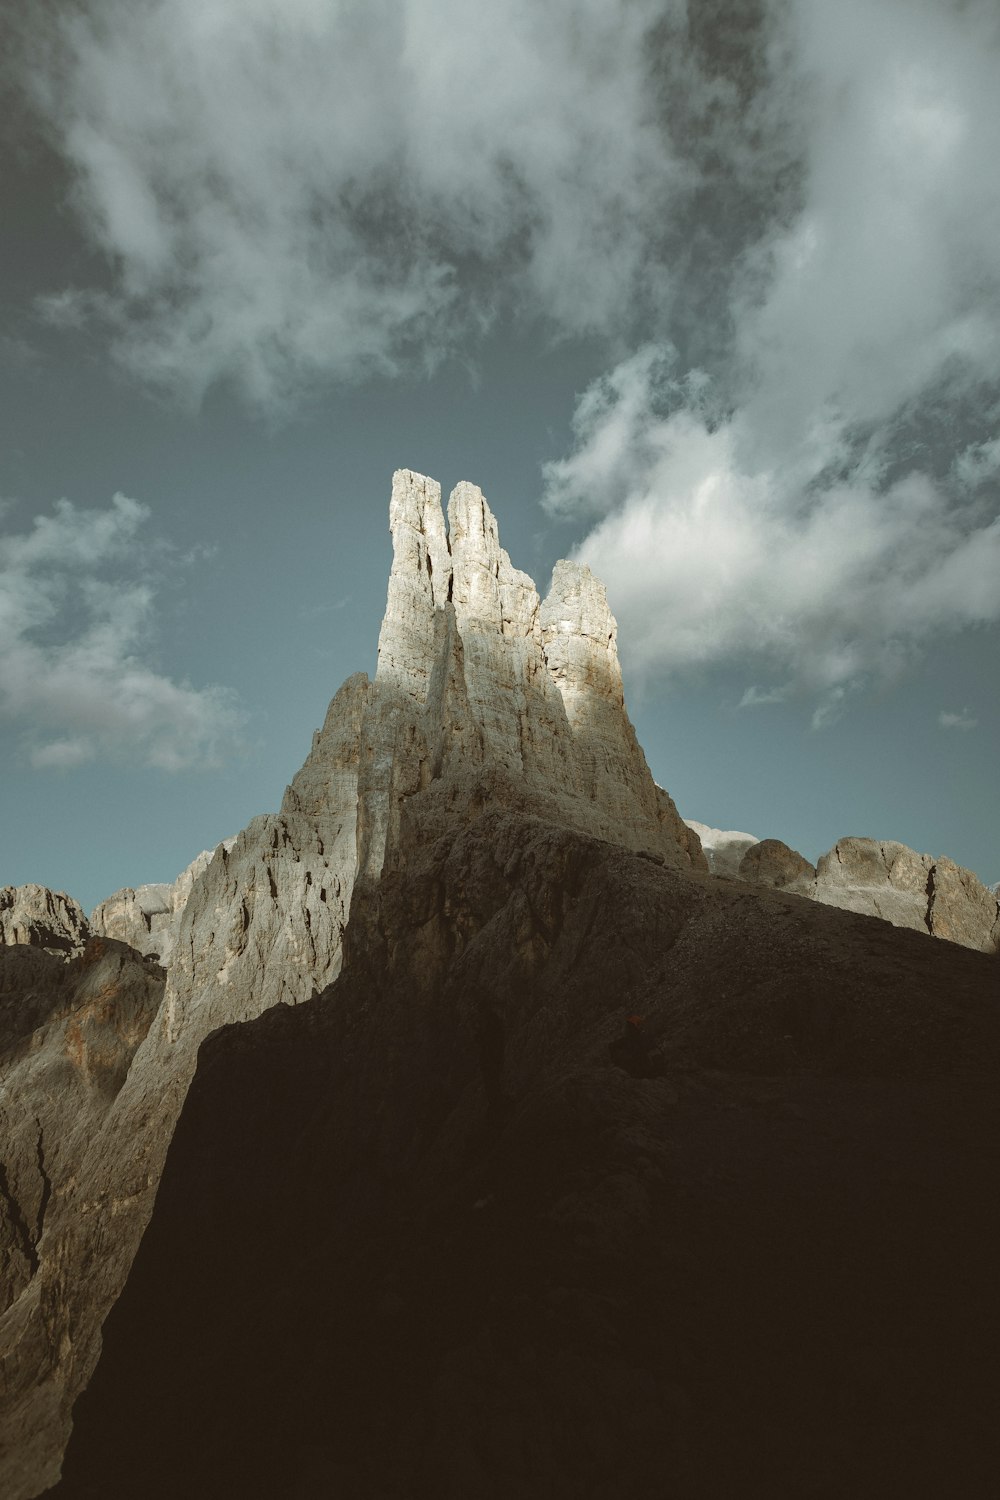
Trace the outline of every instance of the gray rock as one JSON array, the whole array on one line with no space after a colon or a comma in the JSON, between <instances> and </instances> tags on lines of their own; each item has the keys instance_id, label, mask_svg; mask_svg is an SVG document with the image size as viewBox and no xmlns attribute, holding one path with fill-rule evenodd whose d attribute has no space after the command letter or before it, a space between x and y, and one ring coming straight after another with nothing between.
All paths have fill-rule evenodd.
<instances>
[{"instance_id":1,"label":"gray rock","mask_svg":"<svg viewBox=\"0 0 1000 1500\"><path fill-rule=\"evenodd\" d=\"M796 882L792 888L814 899L849 910L878 916L890 922L986 952L995 952L1000 946L1000 906L996 897L971 873L948 859L918 853L899 842L850 837L842 839L818 860L815 879Z\"/></svg>"},{"instance_id":2,"label":"gray rock","mask_svg":"<svg viewBox=\"0 0 1000 1500\"><path fill-rule=\"evenodd\" d=\"M982 884L974 874L948 859L918 853L900 842L855 836L843 838L819 859L815 868L801 855L779 840L758 840L749 835L715 829L689 820L688 825L699 837L713 874L738 877L750 883L784 889L838 908L877 917L887 922L987 952L1000 951L1000 902L995 889Z\"/></svg>"},{"instance_id":3,"label":"gray rock","mask_svg":"<svg viewBox=\"0 0 1000 1500\"><path fill-rule=\"evenodd\" d=\"M214 851L204 851L170 884L150 884L119 890L97 906L90 916L90 931L128 944L142 954L157 958L166 968L171 960L181 916L195 881L211 862Z\"/></svg>"},{"instance_id":4,"label":"gray rock","mask_svg":"<svg viewBox=\"0 0 1000 1500\"><path fill-rule=\"evenodd\" d=\"M101 1221L90 1220L90 1261L66 1263L62 1252L72 1220L97 1208L87 1193L92 1152L163 998L164 972L124 945L96 936L69 959L45 949L11 945L0 949L0 1389L3 1393L5 1494L34 1494L53 1475L53 1435L65 1429L60 1371L72 1345L73 1332L57 1312L51 1338L46 1334L60 1285L68 1276L77 1286L100 1274L101 1242L114 1228L115 1202L109 1204ZM118 1142L115 1156L120 1158L128 1143Z\"/></svg>"},{"instance_id":5,"label":"gray rock","mask_svg":"<svg viewBox=\"0 0 1000 1500\"><path fill-rule=\"evenodd\" d=\"M74 899L61 892L55 892L36 884L29 883L18 887L8 886L0 889L0 946L26 945L42 949L65 958L82 952L89 935L89 927L82 909Z\"/></svg>"}]
</instances>

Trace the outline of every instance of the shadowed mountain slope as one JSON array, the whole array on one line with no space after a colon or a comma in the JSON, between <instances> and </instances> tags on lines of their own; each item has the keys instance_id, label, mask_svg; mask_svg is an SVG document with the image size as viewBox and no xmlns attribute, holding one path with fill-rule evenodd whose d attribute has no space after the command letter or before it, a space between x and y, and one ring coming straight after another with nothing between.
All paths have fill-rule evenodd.
<instances>
[{"instance_id":1,"label":"shadowed mountain slope","mask_svg":"<svg viewBox=\"0 0 1000 1500\"><path fill-rule=\"evenodd\" d=\"M1000 1145L998 970L994 958L794 896L694 875L524 815L492 810L430 842L354 901L342 977L316 1001L222 1030L206 1042L174 1137L153 1216L124 1293L106 1325L104 1355L76 1416L59 1500L144 1495L349 1497L353 1500L637 1500L823 1496L840 1500L995 1495L998 1316L995 1263Z\"/></svg>"}]
</instances>

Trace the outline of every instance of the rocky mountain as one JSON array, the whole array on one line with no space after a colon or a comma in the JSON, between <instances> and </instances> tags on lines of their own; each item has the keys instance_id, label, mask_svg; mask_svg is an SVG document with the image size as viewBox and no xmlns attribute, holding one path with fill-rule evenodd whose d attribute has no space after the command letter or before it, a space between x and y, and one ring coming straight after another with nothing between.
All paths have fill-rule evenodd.
<instances>
[{"instance_id":1,"label":"rocky mountain","mask_svg":"<svg viewBox=\"0 0 1000 1500\"><path fill-rule=\"evenodd\" d=\"M171 1147L151 1223L106 1330L103 1359L78 1406L58 1500L122 1500L135 1495L368 1496L383 1500L662 1500L941 1497L983 1500L995 1493L998 1302L995 1267L1000 1159L1000 1019L994 958L784 892L691 873L540 819L491 807L415 850L376 886L356 889L340 979L312 1002L223 1029L207 1041Z\"/></svg>"},{"instance_id":2,"label":"rocky mountain","mask_svg":"<svg viewBox=\"0 0 1000 1500\"><path fill-rule=\"evenodd\" d=\"M52 945L52 927L34 928L35 938L0 947L0 1306L3 1443L0 1458L10 1479L5 1493L37 1493L52 1470L53 1435L63 1427L60 1384L46 1378L53 1359L66 1356L75 1330L65 1324L48 1324L53 1297L64 1279L86 1278L87 1268L66 1261L64 1249L76 1220L90 1214L87 1162L163 999L164 971L121 943L93 936L70 951ZM70 908L70 937L78 934L78 907ZM112 1219L118 1205L107 1206Z\"/></svg>"},{"instance_id":3,"label":"rocky mountain","mask_svg":"<svg viewBox=\"0 0 1000 1500\"><path fill-rule=\"evenodd\" d=\"M301 1004L336 978L355 884L371 888L443 829L473 823L488 806L502 806L635 849L671 869L704 869L700 846L649 772L625 710L613 619L602 587L586 568L560 563L546 601L500 547L496 521L478 488L461 483L449 499L447 531L437 484L407 470L394 476L390 512L393 558L375 680L354 676L340 689L278 814L261 816L172 888L121 892L96 910L95 923L171 958L162 1004L100 1124L93 1128L33 1272L31 1307L15 1304L0 1322L0 1353L8 1397L0 1431L6 1458L0 1472L10 1497L28 1496L55 1479L75 1397L88 1381L99 1354L101 1322L119 1294L150 1214L165 1154L205 1036L226 1023L250 1020L275 1004Z\"/></svg>"},{"instance_id":4,"label":"rocky mountain","mask_svg":"<svg viewBox=\"0 0 1000 1500\"><path fill-rule=\"evenodd\" d=\"M149 884L134 888L123 888L101 902L91 914L89 926L92 933L126 943L142 954L157 959L165 968L171 962L181 918L195 882L211 863L214 851L201 852L172 884ZM233 841L229 840L223 846L228 850Z\"/></svg>"},{"instance_id":5,"label":"rocky mountain","mask_svg":"<svg viewBox=\"0 0 1000 1500\"><path fill-rule=\"evenodd\" d=\"M696 822L688 822L702 844L713 872L752 883L782 888L832 906L881 918L885 921L989 953L1000 951L1000 899L995 889L985 886L974 874L946 858L920 854L898 842L859 837L842 838L814 866L780 840L757 840L749 835L724 832Z\"/></svg>"},{"instance_id":6,"label":"rocky mountain","mask_svg":"<svg viewBox=\"0 0 1000 1500\"><path fill-rule=\"evenodd\" d=\"M89 935L89 927L82 909L76 901L62 892L54 892L35 883L21 886L0 888L0 948L29 945L59 957L65 957L81 952Z\"/></svg>"},{"instance_id":7,"label":"rocky mountain","mask_svg":"<svg viewBox=\"0 0 1000 1500\"><path fill-rule=\"evenodd\" d=\"M67 961L19 941L24 980L3 1012L17 1021L0 1057L0 1100L22 1134L8 1183L10 1304L0 1319L0 1487L15 1500L56 1484L76 1398L75 1436L58 1494L582 1497L819 1494L828 1458L841 1494L881 1494L900 1422L921 1428L918 1469L961 1438L973 1472L982 1459L990 1285L975 1251L954 1286L942 1282L951 1243L988 1243L987 1160L970 1149L996 1122L996 962L782 889L786 857L755 842L757 884L712 876L698 836L652 779L624 707L614 619L590 570L561 562L546 600L510 562L481 491L460 483L443 516L438 485L405 469L394 476L390 511L393 557L376 674L345 682L282 802L169 886L120 891L93 914L106 936ZM899 1400L879 1396L871 1435L823 1447L832 1408L857 1438L856 1412L904 1370ZM910 1241L914 1283L930 1310L915 1327L898 1262ZM62 1001L37 1000L34 963L60 964ZM92 992L83 982L89 951L120 966ZM71 1086L59 1082L77 1048L75 1024L87 1045ZM731 1456L718 1445L719 1430L738 1434ZM973 1363L956 1373L960 1337Z\"/></svg>"}]
</instances>

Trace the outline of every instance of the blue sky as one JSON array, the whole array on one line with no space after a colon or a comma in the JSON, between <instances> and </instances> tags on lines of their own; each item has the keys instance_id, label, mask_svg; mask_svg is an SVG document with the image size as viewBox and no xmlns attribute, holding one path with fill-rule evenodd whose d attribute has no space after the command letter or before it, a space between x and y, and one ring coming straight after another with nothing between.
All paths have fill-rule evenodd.
<instances>
[{"instance_id":1,"label":"blue sky","mask_svg":"<svg viewBox=\"0 0 1000 1500\"><path fill-rule=\"evenodd\" d=\"M396 466L484 486L513 559L544 587L557 556L578 554L605 580L619 624L628 703L652 769L690 818L787 840L812 858L847 832L895 838L1000 879L1000 817L995 794L1000 578L1000 20L990 4L758 2L498 5L482 16L447 0L390 0L362 8L326 0L87 1L22 16L7 70L0 352L0 730L5 768L0 883L43 882L92 905L119 885L172 878L195 854L276 805L340 681L373 666L389 561L386 502Z\"/></svg>"}]
</instances>

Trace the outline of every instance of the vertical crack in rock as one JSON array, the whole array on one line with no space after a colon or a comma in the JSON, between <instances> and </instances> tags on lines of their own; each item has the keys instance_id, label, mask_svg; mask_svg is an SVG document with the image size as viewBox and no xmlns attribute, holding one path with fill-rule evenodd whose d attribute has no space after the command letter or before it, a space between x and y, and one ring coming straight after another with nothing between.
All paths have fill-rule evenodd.
<instances>
[{"instance_id":1,"label":"vertical crack in rock","mask_svg":"<svg viewBox=\"0 0 1000 1500\"><path fill-rule=\"evenodd\" d=\"M52 1192L52 1183L46 1167L44 1144L44 1131L41 1121L36 1117L37 1134L36 1147L36 1160L42 1186L37 1212L34 1239L35 1246L41 1242L46 1214Z\"/></svg>"},{"instance_id":2,"label":"vertical crack in rock","mask_svg":"<svg viewBox=\"0 0 1000 1500\"><path fill-rule=\"evenodd\" d=\"M932 864L928 871L926 889L926 901L925 922L928 933L933 934L934 930L933 920L936 890L936 864Z\"/></svg>"},{"instance_id":3,"label":"vertical crack in rock","mask_svg":"<svg viewBox=\"0 0 1000 1500\"><path fill-rule=\"evenodd\" d=\"M39 1269L39 1259L36 1239L32 1233L20 1201L11 1186L5 1163L0 1162L0 1198L5 1208L5 1216L10 1227L13 1231L16 1244L10 1248L18 1249L28 1264L29 1278L33 1278Z\"/></svg>"}]
</instances>

